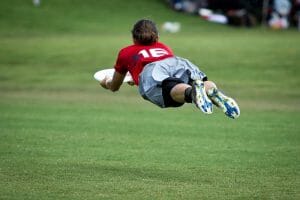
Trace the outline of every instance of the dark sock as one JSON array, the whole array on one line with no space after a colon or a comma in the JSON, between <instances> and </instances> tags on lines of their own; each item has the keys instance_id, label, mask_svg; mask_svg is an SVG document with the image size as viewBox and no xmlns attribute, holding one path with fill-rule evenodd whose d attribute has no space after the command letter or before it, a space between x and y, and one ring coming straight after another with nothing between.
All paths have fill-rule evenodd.
<instances>
[{"instance_id":1,"label":"dark sock","mask_svg":"<svg viewBox=\"0 0 300 200\"><path fill-rule=\"evenodd\" d=\"M184 98L187 103L192 103L192 87L188 87L185 91L185 98Z\"/></svg>"}]
</instances>

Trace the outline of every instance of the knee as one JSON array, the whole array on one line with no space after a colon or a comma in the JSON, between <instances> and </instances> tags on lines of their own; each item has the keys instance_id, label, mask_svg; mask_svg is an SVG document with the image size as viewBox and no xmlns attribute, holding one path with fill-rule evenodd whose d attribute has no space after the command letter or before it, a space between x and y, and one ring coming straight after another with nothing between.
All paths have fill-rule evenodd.
<instances>
[{"instance_id":1,"label":"knee","mask_svg":"<svg viewBox=\"0 0 300 200\"><path fill-rule=\"evenodd\" d=\"M176 99L174 99L174 87L178 86L178 85L183 83L183 81L177 78L170 77L164 80L163 79L162 86L162 94L164 102L165 107L178 107L183 105L185 103L179 102L177 102ZM171 92L172 90L173 92Z\"/></svg>"}]
</instances>

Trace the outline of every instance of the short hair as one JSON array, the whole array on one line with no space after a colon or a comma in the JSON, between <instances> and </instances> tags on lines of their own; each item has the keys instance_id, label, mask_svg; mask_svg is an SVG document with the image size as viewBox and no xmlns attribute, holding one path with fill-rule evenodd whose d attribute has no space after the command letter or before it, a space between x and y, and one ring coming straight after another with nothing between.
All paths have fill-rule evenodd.
<instances>
[{"instance_id":1,"label":"short hair","mask_svg":"<svg viewBox=\"0 0 300 200\"><path fill-rule=\"evenodd\" d=\"M142 20L137 21L133 27L132 31L131 31L133 39L138 43L144 45L149 45L158 41L158 33L157 28L154 22L150 20L146 19L140 19Z\"/></svg>"}]
</instances>

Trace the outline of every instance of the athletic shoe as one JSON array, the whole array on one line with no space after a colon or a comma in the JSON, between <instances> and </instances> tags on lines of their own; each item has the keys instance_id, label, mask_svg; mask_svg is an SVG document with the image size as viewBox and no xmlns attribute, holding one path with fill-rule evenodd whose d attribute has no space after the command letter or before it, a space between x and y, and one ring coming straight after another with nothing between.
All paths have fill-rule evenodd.
<instances>
[{"instance_id":1,"label":"athletic shoe","mask_svg":"<svg viewBox=\"0 0 300 200\"><path fill-rule=\"evenodd\" d=\"M195 80L192 85L192 100L193 102L196 106L198 108L203 112L207 114L211 114L212 112L212 103L210 99L208 97L205 90L204 83L200 80Z\"/></svg>"},{"instance_id":2,"label":"athletic shoe","mask_svg":"<svg viewBox=\"0 0 300 200\"><path fill-rule=\"evenodd\" d=\"M216 88L213 88L208 91L208 96L216 106L220 108L227 116L234 119L238 118L240 114L240 110L237 103L232 98L228 97L222 93Z\"/></svg>"}]
</instances>

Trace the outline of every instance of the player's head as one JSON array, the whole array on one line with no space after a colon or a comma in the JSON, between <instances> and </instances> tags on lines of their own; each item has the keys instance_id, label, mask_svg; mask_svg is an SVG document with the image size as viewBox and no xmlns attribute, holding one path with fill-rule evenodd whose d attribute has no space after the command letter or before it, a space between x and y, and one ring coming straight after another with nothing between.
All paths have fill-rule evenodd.
<instances>
[{"instance_id":1,"label":"player's head","mask_svg":"<svg viewBox=\"0 0 300 200\"><path fill-rule=\"evenodd\" d=\"M145 45L149 45L158 41L158 32L155 24L153 21L146 19L142 19L138 21L137 21L134 26L131 32L132 32L132 35L134 42L140 44Z\"/></svg>"}]
</instances>

